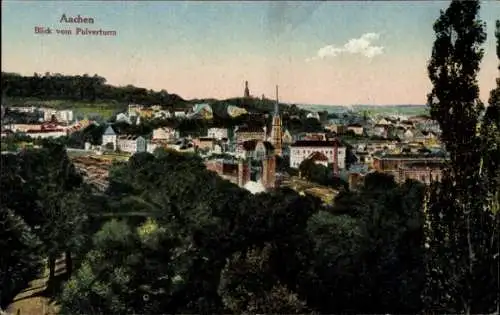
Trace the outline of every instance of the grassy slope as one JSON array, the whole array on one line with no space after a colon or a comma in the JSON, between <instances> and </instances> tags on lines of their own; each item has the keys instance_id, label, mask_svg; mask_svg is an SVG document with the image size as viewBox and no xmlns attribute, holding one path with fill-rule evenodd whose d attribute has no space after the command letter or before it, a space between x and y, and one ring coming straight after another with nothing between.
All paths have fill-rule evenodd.
<instances>
[{"instance_id":1,"label":"grassy slope","mask_svg":"<svg viewBox=\"0 0 500 315\"><path fill-rule=\"evenodd\" d=\"M67 100L42 100L35 98L8 98L3 101L3 105L14 106L38 106L57 109L70 109L74 111L76 115L80 114L84 115L91 114L97 114L107 119L117 112L126 110L127 105L112 101L102 101L90 102Z\"/></svg>"}]
</instances>

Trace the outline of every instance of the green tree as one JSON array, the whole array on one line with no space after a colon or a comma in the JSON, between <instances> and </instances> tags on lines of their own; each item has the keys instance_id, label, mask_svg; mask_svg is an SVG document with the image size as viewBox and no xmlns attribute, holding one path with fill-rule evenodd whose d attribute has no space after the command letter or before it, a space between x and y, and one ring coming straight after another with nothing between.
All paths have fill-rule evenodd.
<instances>
[{"instance_id":1,"label":"green tree","mask_svg":"<svg viewBox=\"0 0 500 315\"><path fill-rule=\"evenodd\" d=\"M493 213L487 209L487 194L480 168L482 158L481 149L481 140L477 133L480 114L484 108L479 98L479 90L476 77L479 70L479 65L484 53L481 47L485 40L484 24L478 17L480 5L478 1L459 1L453 0L448 8L442 12L434 25L436 36L428 69L433 88L427 99L431 115L438 122L442 131L441 139L450 157L441 185L433 185L432 199L427 208L428 222L428 283L425 295L427 308L447 312L484 313L492 311L492 295L495 290L490 281L483 281L492 277L490 265L493 255L489 244L494 236Z\"/></svg>"},{"instance_id":2,"label":"green tree","mask_svg":"<svg viewBox=\"0 0 500 315\"><path fill-rule=\"evenodd\" d=\"M82 183L82 179L70 161L63 146L56 142L47 141L43 144L45 148L37 150L27 150L12 157L8 156L1 156L9 166L9 171L2 180L2 203L13 210L25 220L27 224L35 230L38 237L42 240L44 252L49 258L50 280L55 276L55 261L58 256L65 252L67 257L67 270L71 273L71 251L79 244L84 231L85 209L80 201L85 192L76 190Z\"/></svg>"},{"instance_id":3,"label":"green tree","mask_svg":"<svg viewBox=\"0 0 500 315\"><path fill-rule=\"evenodd\" d=\"M228 258L237 252L246 252L247 248L258 247L264 243L271 243L276 249L273 253L272 273L276 273L282 285L289 287L297 273L294 255L298 252L295 247L308 218L318 205L315 201L300 196L289 190L279 190L275 194L255 196L207 171L199 158L165 150L155 157L147 154L137 154L128 163L114 166L110 176L110 188L107 193L109 212L100 215L122 217L124 222L112 228L116 239L121 235L132 235L122 227L127 224L132 229L137 226L153 226L164 235L162 242L154 243L155 236L150 240L159 247L138 245L141 233L118 244L118 249L113 249L116 243L108 238L97 242L102 237L94 238L93 256L100 258L92 262L87 258L65 289L63 305L67 305L66 312L93 312L89 305L78 308L83 299L91 295L91 304L98 306L95 311L113 313L121 313L127 310L142 313L187 313L224 312L224 306L218 292L220 276ZM115 285L108 272L97 272L101 266L111 270L117 267L127 270L127 285ZM94 281L102 287L119 288L105 294L89 293L88 285ZM283 293L285 287L278 286L269 292L268 299L275 299ZM141 263L129 264L128 256L136 257ZM141 302L144 294L148 294L148 303ZM135 291L120 289L126 287L141 288ZM119 307L115 307L108 301L117 301ZM294 297L291 293L281 297ZM170 275L168 279L162 277L166 274ZM283 268L286 263L291 267Z\"/></svg>"},{"instance_id":4,"label":"green tree","mask_svg":"<svg viewBox=\"0 0 500 315\"><path fill-rule=\"evenodd\" d=\"M420 296L424 282L423 257L423 220L421 214L421 207L423 200L423 186L411 181L399 187L392 178L387 178L393 181L381 187L365 186L360 191L341 193L335 201L335 205L329 212L321 211L315 214L308 220L307 237L311 251L307 256L309 266L302 271L299 294L306 294L308 306L322 313L418 313L422 308ZM383 179L375 173L372 180Z\"/></svg>"},{"instance_id":5,"label":"green tree","mask_svg":"<svg viewBox=\"0 0 500 315\"><path fill-rule=\"evenodd\" d=\"M492 240L489 244L489 252L495 255L485 262L485 265L492 267L492 277L484 280L490 282L492 287L498 287L499 275L499 269L493 267L500 264L500 257L498 253L499 244L500 214L500 78L496 78L496 86L490 93L489 103L482 121L481 130L481 135L483 147L483 156L480 171L484 178L487 192L488 207L495 213L495 218L493 224L493 236ZM500 71L500 20L496 20L496 52ZM497 292L496 301L496 312L500 312L500 293Z\"/></svg>"},{"instance_id":6,"label":"green tree","mask_svg":"<svg viewBox=\"0 0 500 315\"><path fill-rule=\"evenodd\" d=\"M299 166L300 175L304 178L320 185L328 186L337 189L341 189L345 190L348 189L348 183L347 183L338 177L334 176L333 171L333 167L326 167L321 164L316 164L312 159L305 159Z\"/></svg>"},{"instance_id":7,"label":"green tree","mask_svg":"<svg viewBox=\"0 0 500 315\"><path fill-rule=\"evenodd\" d=\"M287 314L304 314L307 310L306 303L284 285L280 284L272 270L270 262L272 250L272 245L267 244L261 249L251 249L245 253L238 252L230 258L221 274L221 278L219 286L219 291L225 307L233 313L244 314L274 313Z\"/></svg>"},{"instance_id":8,"label":"green tree","mask_svg":"<svg viewBox=\"0 0 500 315\"><path fill-rule=\"evenodd\" d=\"M499 200L500 196L498 196L500 188L500 115L500 78L496 78L496 87L490 92L489 105L486 109L481 126L481 134L483 145L483 157L481 166L481 170L487 179L487 183L490 195L490 198L493 203L492 206L499 206L494 204L495 200ZM497 57L499 60L499 71L500 69L500 20L496 20L496 25L497 51Z\"/></svg>"},{"instance_id":9,"label":"green tree","mask_svg":"<svg viewBox=\"0 0 500 315\"><path fill-rule=\"evenodd\" d=\"M2 206L0 209L0 253L1 251L0 260L0 309L4 308L11 302L15 295L25 287L30 280L40 272L42 265L41 246L41 242L37 236L21 217L11 210Z\"/></svg>"},{"instance_id":10,"label":"green tree","mask_svg":"<svg viewBox=\"0 0 500 315\"><path fill-rule=\"evenodd\" d=\"M176 263L172 261L175 245L175 239L170 232L161 227L153 220L148 220L136 228L130 225L124 220L117 220L113 219L105 224L99 232L93 236L93 249L88 253L84 262L76 274L65 286L60 299L62 314L73 314L77 313L96 314L100 313L119 314L136 312L150 314L162 313L172 301L171 293L175 284L178 280L173 272Z\"/></svg>"}]
</instances>

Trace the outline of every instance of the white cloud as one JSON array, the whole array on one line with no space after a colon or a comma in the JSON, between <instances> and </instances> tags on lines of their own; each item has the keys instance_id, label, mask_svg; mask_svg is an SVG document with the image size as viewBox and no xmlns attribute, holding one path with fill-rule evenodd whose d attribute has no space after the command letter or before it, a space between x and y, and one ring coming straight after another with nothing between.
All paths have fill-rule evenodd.
<instances>
[{"instance_id":1,"label":"white cloud","mask_svg":"<svg viewBox=\"0 0 500 315\"><path fill-rule=\"evenodd\" d=\"M328 45L323 47L318 50L317 55L311 58L306 59L307 62L318 59L323 59L329 57L335 57L341 54L358 54L364 56L368 58L372 58L383 53L385 48L381 46L376 46L372 45L372 42L378 40L381 34L375 33L367 33L358 38L354 38L347 41L343 46L339 47L332 45Z\"/></svg>"}]
</instances>

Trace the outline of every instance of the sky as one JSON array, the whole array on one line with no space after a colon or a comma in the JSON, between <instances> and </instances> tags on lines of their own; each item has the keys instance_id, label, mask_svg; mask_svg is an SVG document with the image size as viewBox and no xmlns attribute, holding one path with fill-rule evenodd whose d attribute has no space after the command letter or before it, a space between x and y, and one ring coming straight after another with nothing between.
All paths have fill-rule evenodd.
<instances>
[{"instance_id":1,"label":"sky","mask_svg":"<svg viewBox=\"0 0 500 315\"><path fill-rule=\"evenodd\" d=\"M301 104L351 105L356 104L424 104L431 88L426 69L434 38L432 26L440 11L449 5L449 1L363 1L359 2L337 1L306 2L290 1L268 2L237 1L205 2L187 1L122 2L76 1L22 1L2 0L1 26L1 61L2 71L31 75L46 72L72 75L88 73L103 76L112 85L133 85L155 90L163 89L187 99L200 98L225 98L243 96L244 82L248 80L250 92L253 96L275 98L275 85L279 86L280 101ZM483 1L480 16L487 24L488 37L479 78L482 100L486 101L498 75L494 33L494 19L500 17L500 1ZM94 24L60 23L63 13L68 17L92 17ZM116 31L116 36L88 35L76 34L76 28L93 30ZM53 34L35 34L35 27L49 27ZM57 34L55 30L72 30L72 35Z\"/></svg>"}]
</instances>

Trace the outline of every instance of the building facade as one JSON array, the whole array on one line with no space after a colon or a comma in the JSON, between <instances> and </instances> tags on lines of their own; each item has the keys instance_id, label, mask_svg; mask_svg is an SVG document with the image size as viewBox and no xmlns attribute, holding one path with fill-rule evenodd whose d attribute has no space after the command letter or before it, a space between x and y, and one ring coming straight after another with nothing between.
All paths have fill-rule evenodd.
<instances>
[{"instance_id":1,"label":"building facade","mask_svg":"<svg viewBox=\"0 0 500 315\"><path fill-rule=\"evenodd\" d=\"M113 151L117 149L117 135L111 126L108 126L103 135L102 136L102 143L103 147L110 146L112 146L112 149Z\"/></svg>"},{"instance_id":2,"label":"building facade","mask_svg":"<svg viewBox=\"0 0 500 315\"><path fill-rule=\"evenodd\" d=\"M300 140L292 144L290 150L290 166L294 168L298 168L302 162L308 158L311 154L315 152L319 152L325 155L328 159L328 164L335 164L335 160L336 158L336 165L338 169L345 169L346 148L339 145L338 141L308 141ZM337 152L335 157L335 150Z\"/></svg>"},{"instance_id":3,"label":"building facade","mask_svg":"<svg viewBox=\"0 0 500 315\"><path fill-rule=\"evenodd\" d=\"M161 127L163 128L158 128L153 130L152 140L161 140L172 141L178 138L180 133L173 128L169 127Z\"/></svg>"},{"instance_id":4,"label":"building facade","mask_svg":"<svg viewBox=\"0 0 500 315\"><path fill-rule=\"evenodd\" d=\"M44 112L44 119L45 121L49 121L54 117L55 117L57 121L62 122L68 123L73 121L73 111L71 110L61 110L49 109L45 109Z\"/></svg>"},{"instance_id":5,"label":"building facade","mask_svg":"<svg viewBox=\"0 0 500 315\"><path fill-rule=\"evenodd\" d=\"M265 141L266 139L266 132L264 128L263 127L253 126L243 126L237 128L234 133L235 135L235 142L239 144L249 140L256 140Z\"/></svg>"},{"instance_id":6,"label":"building facade","mask_svg":"<svg viewBox=\"0 0 500 315\"><path fill-rule=\"evenodd\" d=\"M263 160L265 156L270 155L274 153L274 148L272 144L268 141L254 140L249 140L244 142L237 145L235 154L239 158L248 159Z\"/></svg>"},{"instance_id":7,"label":"building facade","mask_svg":"<svg viewBox=\"0 0 500 315\"><path fill-rule=\"evenodd\" d=\"M147 143L146 139L140 136L122 135L124 136L119 136L117 140L117 149L121 151L133 154L135 153L142 152L146 152L147 150Z\"/></svg>"},{"instance_id":8,"label":"building facade","mask_svg":"<svg viewBox=\"0 0 500 315\"><path fill-rule=\"evenodd\" d=\"M347 131L351 131L356 135L363 135L364 131L364 129L362 125L358 124L349 124L347 127Z\"/></svg>"},{"instance_id":9,"label":"building facade","mask_svg":"<svg viewBox=\"0 0 500 315\"><path fill-rule=\"evenodd\" d=\"M216 140L214 138L208 137L201 137L193 139L193 143L196 148L202 150L213 150L215 143Z\"/></svg>"},{"instance_id":10,"label":"building facade","mask_svg":"<svg viewBox=\"0 0 500 315\"><path fill-rule=\"evenodd\" d=\"M389 154L382 154L373 154L373 167L375 171L382 172L391 172L398 171L400 167L407 164L416 163L430 163L444 162L445 160L444 156L436 155L423 154L413 153Z\"/></svg>"},{"instance_id":11,"label":"building facade","mask_svg":"<svg viewBox=\"0 0 500 315\"><path fill-rule=\"evenodd\" d=\"M228 138L228 129L224 128L209 128L207 132L207 137L209 138L213 138L217 140L226 139Z\"/></svg>"},{"instance_id":12,"label":"building facade","mask_svg":"<svg viewBox=\"0 0 500 315\"><path fill-rule=\"evenodd\" d=\"M403 183L407 180L411 179L416 180L428 185L436 181L441 181L442 175L442 167L444 166L442 162L417 162L413 163L409 163L405 164L399 166L398 173L396 178L399 183Z\"/></svg>"},{"instance_id":13,"label":"building facade","mask_svg":"<svg viewBox=\"0 0 500 315\"><path fill-rule=\"evenodd\" d=\"M67 134L67 133L64 129L58 128L60 129L56 129L36 130L26 130L25 135L35 139L38 138L55 138L68 135Z\"/></svg>"}]
</instances>

